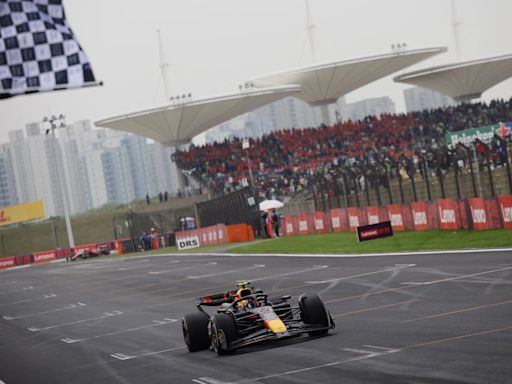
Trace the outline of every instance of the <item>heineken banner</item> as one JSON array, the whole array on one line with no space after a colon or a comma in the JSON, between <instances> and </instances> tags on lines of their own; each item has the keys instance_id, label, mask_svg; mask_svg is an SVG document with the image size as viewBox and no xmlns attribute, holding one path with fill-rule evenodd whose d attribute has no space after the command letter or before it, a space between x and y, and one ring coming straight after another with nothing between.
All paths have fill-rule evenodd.
<instances>
[{"instance_id":1,"label":"heineken banner","mask_svg":"<svg viewBox=\"0 0 512 384\"><path fill-rule=\"evenodd\" d=\"M455 145L459 143L466 145L470 144L477 139L478 139L485 143L489 143L495 135L503 139L507 139L511 136L512 128L512 122L505 123L502 123L459 131L451 132L447 132L445 135L446 145Z\"/></svg>"}]
</instances>

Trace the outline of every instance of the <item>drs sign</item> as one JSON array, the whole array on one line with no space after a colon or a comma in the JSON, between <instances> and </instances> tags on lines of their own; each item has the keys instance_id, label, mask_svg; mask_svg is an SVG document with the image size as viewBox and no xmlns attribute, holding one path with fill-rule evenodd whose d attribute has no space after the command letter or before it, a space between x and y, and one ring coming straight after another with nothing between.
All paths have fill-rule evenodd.
<instances>
[{"instance_id":1,"label":"drs sign","mask_svg":"<svg viewBox=\"0 0 512 384\"><path fill-rule=\"evenodd\" d=\"M182 250L195 248L200 247L200 241L198 236L190 236L188 237L184 237L177 240L177 246L178 250Z\"/></svg>"}]
</instances>

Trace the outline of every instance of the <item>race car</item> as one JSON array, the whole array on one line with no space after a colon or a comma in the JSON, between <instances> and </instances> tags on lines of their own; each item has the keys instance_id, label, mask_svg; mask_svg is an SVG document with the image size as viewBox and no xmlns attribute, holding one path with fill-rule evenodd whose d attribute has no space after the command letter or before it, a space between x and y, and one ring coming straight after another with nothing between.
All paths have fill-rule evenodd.
<instances>
[{"instance_id":1,"label":"race car","mask_svg":"<svg viewBox=\"0 0 512 384\"><path fill-rule=\"evenodd\" d=\"M289 301L292 296L270 297L262 291L252 288L250 282L239 282L236 290L202 297L196 300L196 305L199 311L185 315L182 320L182 330L185 343L190 352L200 351L208 348L220 355L235 351L239 348L266 342L270 342L307 333L311 336L323 335L335 327L334 321L318 295L314 294L302 294L298 299L298 305L292 306ZM203 309L207 306L213 306L217 307L216 313L210 315Z\"/></svg>"}]
</instances>

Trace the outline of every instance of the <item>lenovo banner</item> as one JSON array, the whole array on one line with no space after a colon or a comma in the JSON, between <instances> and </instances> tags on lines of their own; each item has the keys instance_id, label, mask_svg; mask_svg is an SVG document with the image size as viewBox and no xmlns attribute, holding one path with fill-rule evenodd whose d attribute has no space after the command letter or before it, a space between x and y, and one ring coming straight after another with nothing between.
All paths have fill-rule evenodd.
<instances>
[{"instance_id":1,"label":"lenovo banner","mask_svg":"<svg viewBox=\"0 0 512 384\"><path fill-rule=\"evenodd\" d=\"M489 216L487 210L486 202L484 198L478 197L480 198L468 198L467 201L471 214L470 219L471 217L472 226L474 230L485 230L489 229Z\"/></svg>"},{"instance_id":2,"label":"lenovo banner","mask_svg":"<svg viewBox=\"0 0 512 384\"><path fill-rule=\"evenodd\" d=\"M400 204L391 204L387 206L388 208L389 221L390 221L394 231L404 231L405 229L404 221L402 213L402 208Z\"/></svg>"},{"instance_id":3,"label":"lenovo banner","mask_svg":"<svg viewBox=\"0 0 512 384\"><path fill-rule=\"evenodd\" d=\"M419 231L428 230L428 226L427 205L423 200L418 202L410 203L413 219L414 230Z\"/></svg>"},{"instance_id":4,"label":"lenovo banner","mask_svg":"<svg viewBox=\"0 0 512 384\"><path fill-rule=\"evenodd\" d=\"M373 206L369 206L368 208L367 206L367 211L368 223L369 225L378 223L381 221L379 217L379 207Z\"/></svg>"},{"instance_id":5,"label":"lenovo banner","mask_svg":"<svg viewBox=\"0 0 512 384\"><path fill-rule=\"evenodd\" d=\"M347 211L345 208L334 208L336 209L331 209L330 213L331 225L333 232L348 231L349 229Z\"/></svg>"},{"instance_id":6,"label":"lenovo banner","mask_svg":"<svg viewBox=\"0 0 512 384\"><path fill-rule=\"evenodd\" d=\"M499 196L498 199L500 210L501 215L503 223L503 228L508 229L512 229L512 195L507 195L503 196Z\"/></svg>"},{"instance_id":7,"label":"lenovo banner","mask_svg":"<svg viewBox=\"0 0 512 384\"><path fill-rule=\"evenodd\" d=\"M0 258L0 269L4 269L9 268L16 266L15 257L6 257L4 258Z\"/></svg>"},{"instance_id":8,"label":"lenovo banner","mask_svg":"<svg viewBox=\"0 0 512 384\"><path fill-rule=\"evenodd\" d=\"M457 229L457 224L456 209L455 202L451 199L438 199L437 202L438 211L439 219L439 225L440 229L445 229L452 230Z\"/></svg>"}]
</instances>

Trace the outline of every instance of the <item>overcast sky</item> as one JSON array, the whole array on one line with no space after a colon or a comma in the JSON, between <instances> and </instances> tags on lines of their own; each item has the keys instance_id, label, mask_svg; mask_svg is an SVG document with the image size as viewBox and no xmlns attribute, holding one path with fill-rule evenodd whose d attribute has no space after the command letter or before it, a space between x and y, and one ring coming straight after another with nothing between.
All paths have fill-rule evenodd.
<instances>
[{"instance_id":1,"label":"overcast sky","mask_svg":"<svg viewBox=\"0 0 512 384\"><path fill-rule=\"evenodd\" d=\"M105 86L16 97L0 101L0 142L7 142L7 131L24 128L26 123L40 121L46 115L63 113L69 123L84 119L95 120L165 104L160 64L157 28L161 31L166 60L169 64L168 79L170 95L192 93L195 99L237 91L237 85L251 78L286 69L312 64L306 27L305 0L146 0L142 1L114 0L63 0L68 21L91 62L96 78L104 82ZM389 52L391 44L406 42L410 49L447 45L449 52L405 70L454 62L457 58L452 23L451 0L309 0L315 31L316 63L354 58ZM512 0L456 0L457 18L461 23L459 48L462 60L467 60L512 53L511 25ZM405 110L402 90L411 86L397 84L389 77L347 94L347 101L352 102L371 97L390 96L400 112ZM498 97L509 98L512 94L512 80L507 80L485 93L484 100Z\"/></svg>"}]
</instances>

